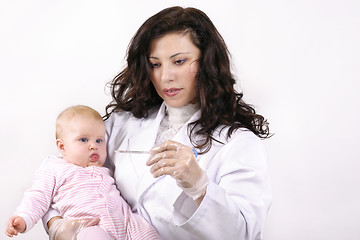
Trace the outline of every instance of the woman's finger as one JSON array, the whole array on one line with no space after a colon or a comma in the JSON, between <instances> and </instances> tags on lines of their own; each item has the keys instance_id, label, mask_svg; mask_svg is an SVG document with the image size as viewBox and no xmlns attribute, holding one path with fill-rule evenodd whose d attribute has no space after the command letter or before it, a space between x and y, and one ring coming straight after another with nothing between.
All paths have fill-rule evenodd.
<instances>
[{"instance_id":1,"label":"woman's finger","mask_svg":"<svg viewBox=\"0 0 360 240\"><path fill-rule=\"evenodd\" d=\"M150 166L164 159L174 158L176 151L172 151L168 150L170 151L166 151L155 154L150 156L151 157L147 160L146 165Z\"/></svg>"},{"instance_id":2,"label":"woman's finger","mask_svg":"<svg viewBox=\"0 0 360 240\"><path fill-rule=\"evenodd\" d=\"M177 161L176 159L172 158L163 158L161 159L155 163L154 163L150 169L150 172L153 173L157 171L158 169L166 167L174 167L176 165Z\"/></svg>"},{"instance_id":3,"label":"woman's finger","mask_svg":"<svg viewBox=\"0 0 360 240\"><path fill-rule=\"evenodd\" d=\"M154 177L159 177L163 175L168 175L172 177L176 180L181 182L185 180L187 177L188 172L189 174L189 170L188 168L189 166L186 161L176 161L176 159L173 159L163 165L155 164L157 166L153 166L152 173Z\"/></svg>"},{"instance_id":4,"label":"woman's finger","mask_svg":"<svg viewBox=\"0 0 360 240\"><path fill-rule=\"evenodd\" d=\"M166 142L151 149L151 153L154 154L166 151L177 151L181 150L184 146L182 144L170 140L166 141Z\"/></svg>"},{"instance_id":5,"label":"woman's finger","mask_svg":"<svg viewBox=\"0 0 360 240\"><path fill-rule=\"evenodd\" d=\"M168 166L164 167L161 167L157 169L157 170L152 173L155 178L165 175L168 175L173 177L176 178L175 176L180 176L178 175L182 173L181 169L175 166Z\"/></svg>"}]
</instances>

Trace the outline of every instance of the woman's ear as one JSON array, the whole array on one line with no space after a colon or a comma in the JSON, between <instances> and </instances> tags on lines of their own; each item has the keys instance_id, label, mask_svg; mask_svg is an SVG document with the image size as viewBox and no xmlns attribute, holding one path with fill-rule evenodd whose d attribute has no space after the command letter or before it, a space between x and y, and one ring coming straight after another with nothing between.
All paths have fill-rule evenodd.
<instances>
[{"instance_id":1,"label":"woman's ear","mask_svg":"<svg viewBox=\"0 0 360 240\"><path fill-rule=\"evenodd\" d=\"M56 145L59 151L62 153L65 151L64 148L64 144L62 139L56 139Z\"/></svg>"}]
</instances>

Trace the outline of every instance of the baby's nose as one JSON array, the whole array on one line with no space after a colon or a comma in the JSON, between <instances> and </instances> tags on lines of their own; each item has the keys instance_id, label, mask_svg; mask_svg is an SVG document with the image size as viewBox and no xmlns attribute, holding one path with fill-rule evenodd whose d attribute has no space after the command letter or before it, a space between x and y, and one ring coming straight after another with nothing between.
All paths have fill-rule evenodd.
<instances>
[{"instance_id":1,"label":"baby's nose","mask_svg":"<svg viewBox=\"0 0 360 240\"><path fill-rule=\"evenodd\" d=\"M93 145L90 145L89 148L89 150L95 150L97 148Z\"/></svg>"}]
</instances>

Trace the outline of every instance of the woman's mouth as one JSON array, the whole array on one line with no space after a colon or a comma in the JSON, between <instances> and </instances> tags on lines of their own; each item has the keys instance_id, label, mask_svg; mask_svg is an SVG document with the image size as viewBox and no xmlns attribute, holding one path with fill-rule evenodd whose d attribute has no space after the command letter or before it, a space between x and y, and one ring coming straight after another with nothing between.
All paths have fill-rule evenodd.
<instances>
[{"instance_id":1,"label":"woman's mouth","mask_svg":"<svg viewBox=\"0 0 360 240\"><path fill-rule=\"evenodd\" d=\"M182 89L180 88L172 88L168 89L164 89L163 91L166 96L172 97L178 94Z\"/></svg>"}]
</instances>

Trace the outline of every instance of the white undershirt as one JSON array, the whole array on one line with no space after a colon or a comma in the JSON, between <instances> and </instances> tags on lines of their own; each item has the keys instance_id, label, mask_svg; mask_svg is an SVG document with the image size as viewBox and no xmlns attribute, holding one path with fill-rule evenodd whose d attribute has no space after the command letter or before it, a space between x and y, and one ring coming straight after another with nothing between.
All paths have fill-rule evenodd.
<instances>
[{"instance_id":1,"label":"white undershirt","mask_svg":"<svg viewBox=\"0 0 360 240\"><path fill-rule=\"evenodd\" d=\"M176 134L180 129L195 113L199 108L198 104L188 104L182 107L178 108L171 107L165 104L166 108L165 107L166 111L165 116L161 122L160 125L155 144L155 146L160 144L170 139L176 135Z\"/></svg>"}]
</instances>

